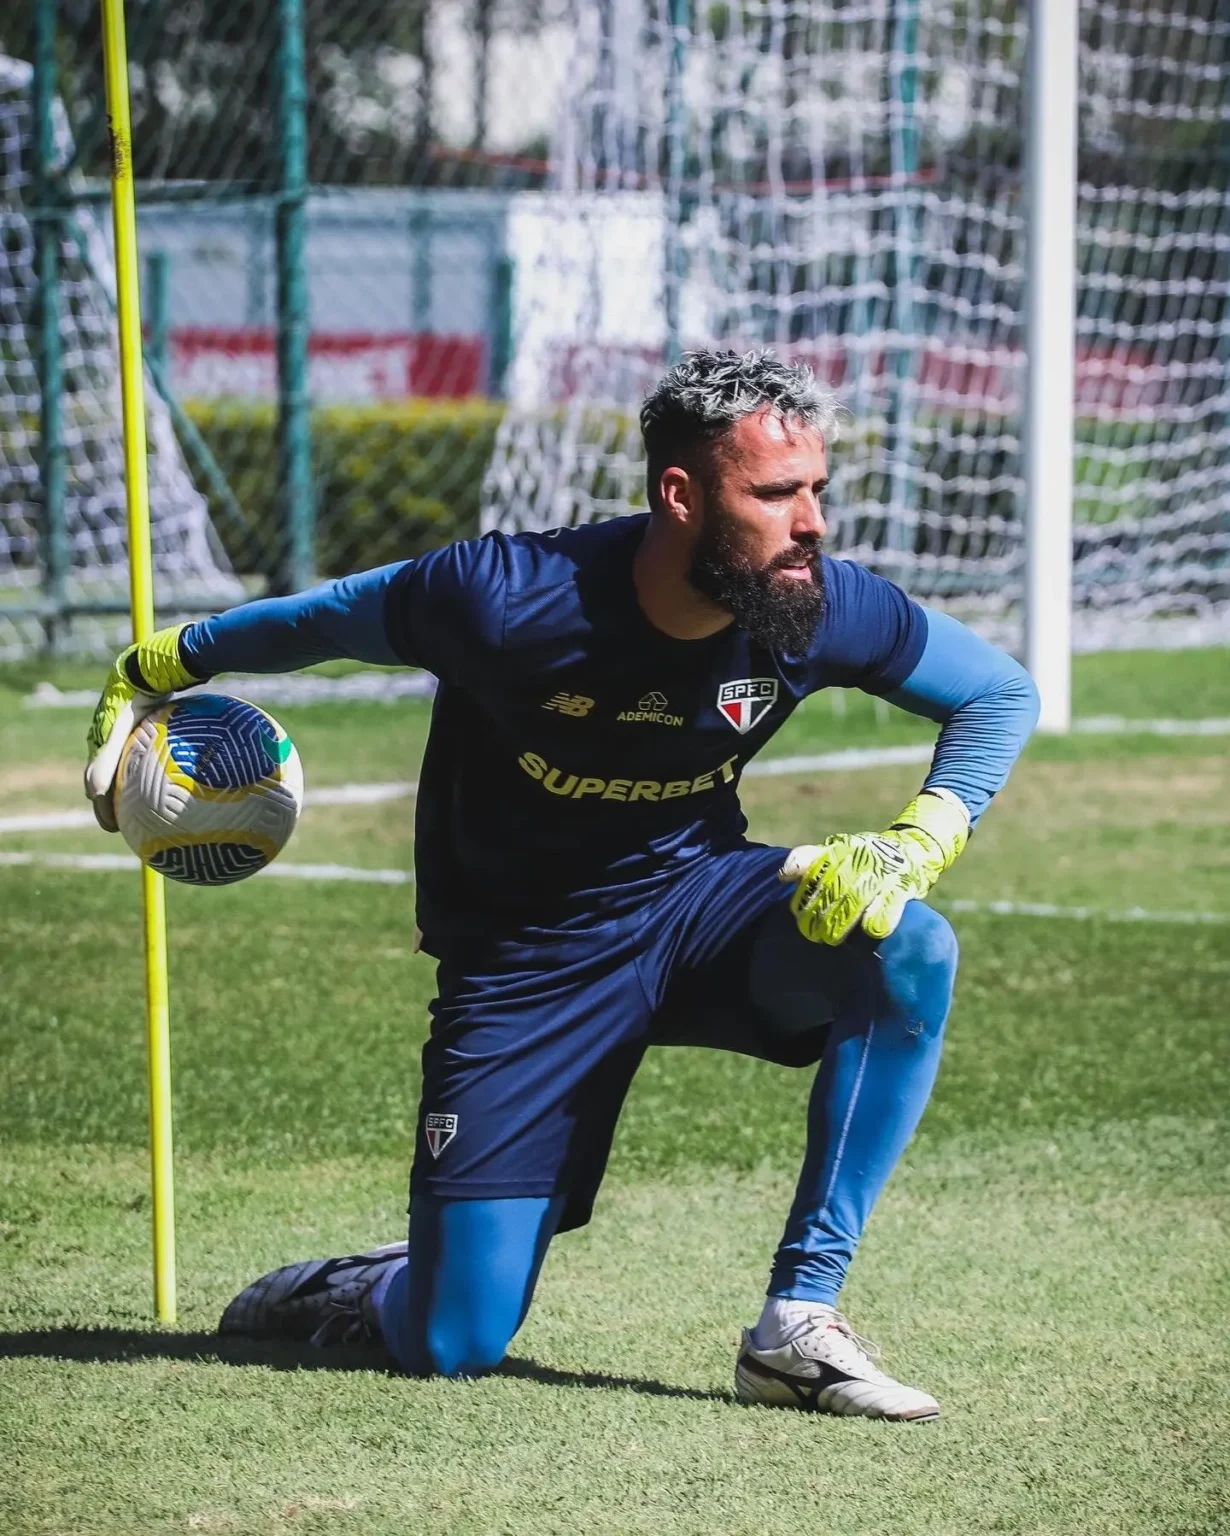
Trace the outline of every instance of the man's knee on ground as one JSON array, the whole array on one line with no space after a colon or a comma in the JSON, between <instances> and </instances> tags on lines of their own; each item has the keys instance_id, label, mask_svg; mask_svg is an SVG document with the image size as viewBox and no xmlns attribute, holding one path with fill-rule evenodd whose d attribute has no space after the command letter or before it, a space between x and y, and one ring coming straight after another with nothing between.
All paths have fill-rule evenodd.
<instances>
[{"instance_id":1,"label":"man's knee on ground","mask_svg":"<svg viewBox=\"0 0 1230 1536\"><path fill-rule=\"evenodd\" d=\"M516 1328L516 1320L507 1320L476 1313L470 1316L456 1315L429 1321L425 1337L431 1373L451 1378L480 1376L495 1370L503 1360Z\"/></svg>"},{"instance_id":2,"label":"man's knee on ground","mask_svg":"<svg viewBox=\"0 0 1230 1536\"><path fill-rule=\"evenodd\" d=\"M479 1376L498 1368L528 1308L542 1259L565 1209L567 1196L490 1199L444 1199L416 1193L412 1201L406 1293L403 1301L392 1294L388 1297L395 1327L403 1319L407 1332L403 1348L389 1340L394 1353L414 1375Z\"/></svg>"},{"instance_id":3,"label":"man's knee on ground","mask_svg":"<svg viewBox=\"0 0 1230 1536\"><path fill-rule=\"evenodd\" d=\"M947 919L920 901L910 901L894 934L876 944L874 953L879 967L879 983L891 1008L908 1016L907 1028L916 1023L918 1033L936 1033L942 1028L949 1008L958 959L957 939Z\"/></svg>"}]
</instances>

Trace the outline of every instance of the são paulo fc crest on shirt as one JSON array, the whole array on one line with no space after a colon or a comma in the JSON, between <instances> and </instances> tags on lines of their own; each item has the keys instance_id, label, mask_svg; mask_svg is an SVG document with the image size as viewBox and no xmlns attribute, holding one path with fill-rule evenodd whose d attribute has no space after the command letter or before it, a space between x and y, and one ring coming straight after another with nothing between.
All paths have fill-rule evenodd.
<instances>
[{"instance_id":1,"label":"s\u00e3o paulo fc crest on shirt","mask_svg":"<svg viewBox=\"0 0 1230 1536\"><path fill-rule=\"evenodd\" d=\"M430 1113L426 1116L425 1133L429 1149L434 1159L438 1159L443 1151L456 1135L458 1123L458 1115L453 1113Z\"/></svg>"},{"instance_id":2,"label":"s\u00e3o paulo fc crest on shirt","mask_svg":"<svg viewBox=\"0 0 1230 1536\"><path fill-rule=\"evenodd\" d=\"M778 695L778 682L776 678L753 678L726 682L719 687L716 707L729 724L741 734L745 734L757 724L776 702Z\"/></svg>"}]
</instances>

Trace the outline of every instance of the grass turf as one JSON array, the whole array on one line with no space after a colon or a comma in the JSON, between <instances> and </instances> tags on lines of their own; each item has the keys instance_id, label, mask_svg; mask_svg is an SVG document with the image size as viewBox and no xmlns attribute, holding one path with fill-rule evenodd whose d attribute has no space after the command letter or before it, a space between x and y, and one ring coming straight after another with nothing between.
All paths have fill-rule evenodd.
<instances>
[{"instance_id":1,"label":"grass turf","mask_svg":"<svg viewBox=\"0 0 1230 1536\"><path fill-rule=\"evenodd\" d=\"M961 916L962 972L936 1099L873 1220L846 1292L848 1311L886 1346L890 1368L942 1396L946 1418L913 1429L739 1408L728 1397L737 1325L752 1321L800 1150L806 1077L715 1052L653 1052L634 1086L593 1226L553 1245L536 1305L504 1371L480 1383L411 1382L292 1351L221 1344L211 1331L229 1295L262 1267L398 1235L431 965L412 953L409 893L391 888L250 884L219 892L170 891L182 1323L173 1333L150 1325L138 904L130 876L1 869L4 987L0 997L0 1530L7 1533L316 1532L744 1532L933 1533L1224 1533L1230 1480L1226 1082L1225 1015L1230 929ZM1225 757L1217 742L1115 737L1037 744L943 890L946 897L1225 909ZM281 710L318 782L410 774L425 718L420 706ZM918 781L909 768L823 779L749 781L745 798L757 834L786 841L883 818ZM0 809L64 805L83 722L74 714L34 717L0 698ZM1167 671L1172 697L1230 715L1224 675L1200 658L1137 658L1141 705L1118 658L1099 658L1084 713L1179 714L1153 685ZM411 804L309 811L290 857L409 864ZM782 753L916 736L855 700L844 719L821 707L802 712ZM64 833L25 846L115 847Z\"/></svg>"},{"instance_id":2,"label":"grass turf","mask_svg":"<svg viewBox=\"0 0 1230 1536\"><path fill-rule=\"evenodd\" d=\"M594 1227L555 1244L535 1309L504 1372L480 1383L412 1382L361 1369L318 1369L303 1355L221 1343L209 1330L238 1275L314 1244L338 1248L372 1231L402 1182L396 1161L360 1159L236 1170L227 1158L188 1159L182 1167L184 1334L157 1333L139 1320L146 1251L143 1166L135 1154L69 1155L54 1170L37 1157L16 1168L32 1206L55 1206L62 1231L32 1234L19 1333L5 1335L11 1476L0 1502L6 1531L346 1531L760 1533L815 1529L883 1536L917 1532L1218 1532L1226 1476L1225 1335L1209 1328L1223 1302L1211 1128L1186 1118L919 1145L885 1197L849 1290L855 1315L872 1314L899 1370L932 1385L946 1401L947 1419L918 1429L736 1408L728 1393L737 1322L747 1319L790 1180L782 1167L737 1176L679 1167L669 1180L614 1174Z\"/></svg>"}]
</instances>

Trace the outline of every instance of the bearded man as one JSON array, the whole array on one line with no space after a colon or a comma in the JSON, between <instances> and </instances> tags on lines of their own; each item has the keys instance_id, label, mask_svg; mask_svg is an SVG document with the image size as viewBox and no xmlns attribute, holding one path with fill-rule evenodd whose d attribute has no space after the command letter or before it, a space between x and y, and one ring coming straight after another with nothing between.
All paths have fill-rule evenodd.
<instances>
[{"instance_id":1,"label":"bearded man","mask_svg":"<svg viewBox=\"0 0 1230 1536\"><path fill-rule=\"evenodd\" d=\"M734 1371L738 1398L832 1413L917 1421L939 1415L936 1398L887 1376L837 1309L842 1283L873 1206L921 1117L935 1078L958 959L951 926L924 901L1003 782L1037 718L1037 693L1023 669L951 618L918 605L886 579L822 553L824 494L838 407L809 371L766 352L687 354L644 402L649 513L549 533L495 534L157 634L118 659L94 720L87 787L106 825L115 763L132 718L172 691L228 671L283 671L338 657L427 668L439 681L416 807L417 917L424 949L439 962L412 1174L408 1240L358 1255L293 1263L254 1282L224 1312L223 1332L377 1340L404 1372L468 1377L495 1369L524 1318L551 1238L588 1221L626 1091L649 1045L709 1046L814 1071L802 1167L757 1324L744 1332ZM881 833L839 834L794 850L749 842L738 794L741 772L809 693L856 687L940 724L934 759L917 796Z\"/></svg>"}]
</instances>

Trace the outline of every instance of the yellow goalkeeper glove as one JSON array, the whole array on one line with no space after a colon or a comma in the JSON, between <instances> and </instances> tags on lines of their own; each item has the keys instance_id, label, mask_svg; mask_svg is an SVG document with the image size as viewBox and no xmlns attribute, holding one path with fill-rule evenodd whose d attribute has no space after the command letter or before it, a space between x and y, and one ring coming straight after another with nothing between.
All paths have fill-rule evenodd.
<instances>
[{"instance_id":1,"label":"yellow goalkeeper glove","mask_svg":"<svg viewBox=\"0 0 1230 1536\"><path fill-rule=\"evenodd\" d=\"M942 790L924 792L910 802L884 833L841 834L830 837L820 846L800 846L790 852L778 876L784 882L798 882L789 906L803 936L813 942L837 945L859 924L872 939L885 939L899 925L907 900L925 898L940 875L957 859L969 837L969 812L957 796Z\"/></svg>"},{"instance_id":2,"label":"yellow goalkeeper glove","mask_svg":"<svg viewBox=\"0 0 1230 1536\"><path fill-rule=\"evenodd\" d=\"M190 673L180 658L179 639L187 625L179 625L159 631L145 641L130 646L117 657L108 676L87 733L88 762L85 772L85 790L100 826L107 831L117 831L112 796L114 780L123 748L131 731L142 718L163 703L171 693L204 681Z\"/></svg>"}]
</instances>

